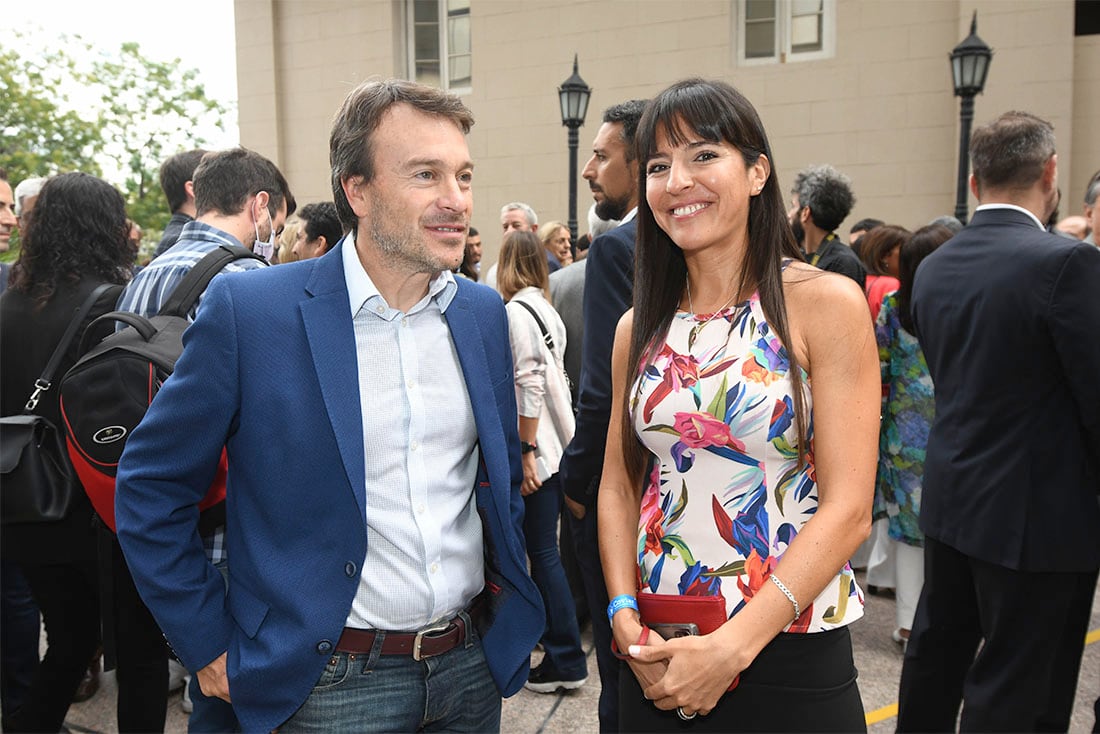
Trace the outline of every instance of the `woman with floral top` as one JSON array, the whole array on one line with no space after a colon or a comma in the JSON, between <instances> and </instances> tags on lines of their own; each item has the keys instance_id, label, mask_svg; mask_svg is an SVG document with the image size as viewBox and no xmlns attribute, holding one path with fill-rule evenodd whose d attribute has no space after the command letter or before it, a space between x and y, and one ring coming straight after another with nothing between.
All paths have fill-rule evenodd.
<instances>
[{"instance_id":1,"label":"woman with floral top","mask_svg":"<svg viewBox=\"0 0 1100 734\"><path fill-rule=\"evenodd\" d=\"M923 581L923 537L918 524L926 445L934 413L934 393L932 380L920 346L913 332L909 306L913 281L917 268L924 258L954 235L944 225L930 225L920 229L901 245L899 260L900 289L885 296L876 324L876 337L879 348L882 382L886 391L883 402L878 474L876 481L874 518L888 521L888 536L896 571L896 624L892 639L903 645L907 643Z\"/></svg>"},{"instance_id":2,"label":"woman with floral top","mask_svg":"<svg viewBox=\"0 0 1100 734\"><path fill-rule=\"evenodd\" d=\"M638 213L634 307L619 321L613 355L613 409L599 497L600 540L615 646L631 670L620 681L621 729L650 732L685 727L701 731L853 731L865 728L847 625L862 615L863 598L846 560L869 533L881 395L873 332L862 291L848 279L803 264L787 222L771 149L752 103L726 83L693 79L674 84L649 103L635 138L643 196ZM635 609L684 597L716 599L722 624L708 634L664 640Z\"/></svg>"}]
</instances>

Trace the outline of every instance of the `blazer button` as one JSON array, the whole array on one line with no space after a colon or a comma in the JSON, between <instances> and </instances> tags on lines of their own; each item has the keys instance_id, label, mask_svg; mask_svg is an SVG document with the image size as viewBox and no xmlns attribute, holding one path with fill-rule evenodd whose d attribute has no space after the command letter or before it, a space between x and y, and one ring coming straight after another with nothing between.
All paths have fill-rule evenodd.
<instances>
[{"instance_id":1,"label":"blazer button","mask_svg":"<svg viewBox=\"0 0 1100 734\"><path fill-rule=\"evenodd\" d=\"M352 562L347 562L345 566L345 572L348 577L354 577L357 569L355 564Z\"/></svg>"},{"instance_id":2,"label":"blazer button","mask_svg":"<svg viewBox=\"0 0 1100 734\"><path fill-rule=\"evenodd\" d=\"M330 653L333 649L333 645L331 641L325 639L316 644L316 649L319 654L326 655Z\"/></svg>"}]
</instances>

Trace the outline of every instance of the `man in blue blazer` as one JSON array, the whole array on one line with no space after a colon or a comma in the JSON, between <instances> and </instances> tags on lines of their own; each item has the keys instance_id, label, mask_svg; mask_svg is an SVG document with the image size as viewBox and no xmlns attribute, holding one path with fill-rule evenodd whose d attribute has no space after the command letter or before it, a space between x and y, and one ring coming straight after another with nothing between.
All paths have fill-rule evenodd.
<instances>
[{"instance_id":1,"label":"man in blue blazer","mask_svg":"<svg viewBox=\"0 0 1100 734\"><path fill-rule=\"evenodd\" d=\"M204 694L230 700L245 731L484 731L500 729L500 696L516 693L526 680L530 653L545 627L542 601L527 572L522 534L521 478L512 364L503 304L492 290L451 276L463 255L472 202L472 165L465 139L473 118L457 97L406 81L364 83L348 95L334 123L330 146L334 195L347 236L323 258L214 279L185 338L185 351L128 444L120 465L116 513L120 539L138 587L182 662L197 675ZM213 477L223 445L228 453L227 522L228 580L207 562L197 530L198 505Z\"/></svg>"},{"instance_id":2,"label":"man in blue blazer","mask_svg":"<svg viewBox=\"0 0 1100 734\"><path fill-rule=\"evenodd\" d=\"M1100 562L1100 315L1100 249L1045 232L1043 225L1058 203L1055 143L1052 125L1027 113L1011 112L974 131L969 147L974 171L970 186L981 203L969 225L920 264L912 291L912 320L935 385L935 419L928 436L920 524L926 536L924 583L906 653L900 684L898 731L955 731L960 705L962 731L1067 731Z\"/></svg>"}]
</instances>

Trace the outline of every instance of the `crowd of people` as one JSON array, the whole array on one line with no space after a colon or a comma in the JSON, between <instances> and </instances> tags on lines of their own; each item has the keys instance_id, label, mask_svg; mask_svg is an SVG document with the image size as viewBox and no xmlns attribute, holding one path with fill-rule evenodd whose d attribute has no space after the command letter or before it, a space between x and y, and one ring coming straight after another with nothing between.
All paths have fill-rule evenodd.
<instances>
[{"instance_id":1,"label":"crowd of people","mask_svg":"<svg viewBox=\"0 0 1100 734\"><path fill-rule=\"evenodd\" d=\"M117 671L119 731L163 731L173 670L183 671L190 731L499 731L502 696L576 689L588 680L580 630L591 623L600 681L600 731L865 731L849 626L863 615L865 593L896 595L895 641L904 651L898 730L969 730L1067 730L1100 561L1100 306L1099 171L1087 184L1083 216L1061 218L1053 128L1032 114L1010 111L974 131L970 149L978 208L968 226L949 216L909 226L862 218L844 240L837 231L857 204L851 180L832 165L810 165L784 187L765 128L750 100L726 82L689 79L605 110L583 173L594 199L584 237L517 200L500 207L500 259L484 268L481 232L471 226L473 167L466 141L474 117L457 96L402 80L371 81L352 90L335 116L330 141L333 200L299 206L278 166L249 149L183 151L162 163L161 182L172 216L150 261L138 266L133 228L118 190L95 176L74 172L0 186L0 248L18 226L21 248L0 295L0 411L17 415L81 302L105 283L57 373L74 365L88 324L110 310L152 317L206 253L231 244L262 256L227 264L191 311L184 352L127 443L117 470L114 534L79 492L62 522L3 524L3 730L56 732L103 660ZM224 455L228 461L227 499L217 515L197 512ZM46 391L36 411L61 426L57 393ZM49 642L39 661L39 614Z\"/></svg>"}]
</instances>

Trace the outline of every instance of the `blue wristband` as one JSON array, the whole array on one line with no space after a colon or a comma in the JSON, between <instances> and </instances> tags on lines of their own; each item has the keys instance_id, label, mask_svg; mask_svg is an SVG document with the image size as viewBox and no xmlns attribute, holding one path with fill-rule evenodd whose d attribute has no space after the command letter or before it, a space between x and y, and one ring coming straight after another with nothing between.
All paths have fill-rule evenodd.
<instances>
[{"instance_id":1,"label":"blue wristband","mask_svg":"<svg viewBox=\"0 0 1100 734\"><path fill-rule=\"evenodd\" d=\"M617 596L610 600L607 610L608 618L610 622L618 611L629 608L638 611L638 606L635 596L623 594Z\"/></svg>"}]
</instances>

